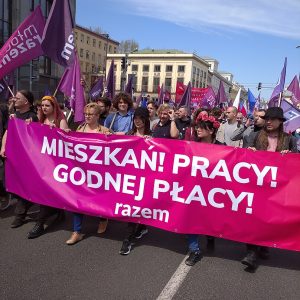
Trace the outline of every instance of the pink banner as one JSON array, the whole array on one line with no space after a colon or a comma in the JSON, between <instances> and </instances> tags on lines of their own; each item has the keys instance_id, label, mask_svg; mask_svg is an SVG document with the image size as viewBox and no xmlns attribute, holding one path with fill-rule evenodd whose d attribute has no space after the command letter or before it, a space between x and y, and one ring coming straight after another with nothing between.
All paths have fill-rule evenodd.
<instances>
[{"instance_id":1,"label":"pink banner","mask_svg":"<svg viewBox=\"0 0 300 300\"><path fill-rule=\"evenodd\" d=\"M2 78L7 74L18 67L43 54L41 47L41 41L45 24L44 18L42 14L40 6L38 6L30 16L26 18L20 26L16 30L6 42L0 51L0 78Z\"/></svg>"},{"instance_id":2,"label":"pink banner","mask_svg":"<svg viewBox=\"0 0 300 300\"><path fill-rule=\"evenodd\" d=\"M260 151L255 152L245 149L239 149L223 146L175 140L155 139L146 140L138 137L77 133L68 133L36 123L27 124L20 120L10 120L7 143L6 177L8 190L34 202L91 215L100 216L126 221L138 222L179 233L197 233L260 245L300 251L300 188L300 157L297 153L284 155Z\"/></svg>"}]
</instances>

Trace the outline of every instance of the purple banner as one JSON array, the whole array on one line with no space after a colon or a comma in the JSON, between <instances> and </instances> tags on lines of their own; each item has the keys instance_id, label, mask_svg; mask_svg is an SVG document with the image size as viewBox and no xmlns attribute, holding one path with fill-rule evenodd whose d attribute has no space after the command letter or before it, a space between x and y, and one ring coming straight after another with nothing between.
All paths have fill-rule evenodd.
<instances>
[{"instance_id":1,"label":"purple banner","mask_svg":"<svg viewBox=\"0 0 300 300\"><path fill-rule=\"evenodd\" d=\"M300 175L300 155L273 153L208 144L176 140L154 139L144 139L140 137L79 133L69 133L37 123L26 124L23 120L12 119L9 124L6 153L6 184L8 190L34 202L91 215L107 217L125 221L138 222L179 233L200 233L260 245L283 248L300 251L300 238L299 234L300 222L300 191L299 187Z\"/></svg>"}]
</instances>

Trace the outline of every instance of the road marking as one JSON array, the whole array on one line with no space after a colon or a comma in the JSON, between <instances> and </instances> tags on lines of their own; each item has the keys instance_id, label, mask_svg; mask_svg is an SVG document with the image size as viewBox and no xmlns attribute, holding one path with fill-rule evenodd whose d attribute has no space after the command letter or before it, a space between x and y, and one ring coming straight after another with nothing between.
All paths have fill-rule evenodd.
<instances>
[{"instance_id":1,"label":"road marking","mask_svg":"<svg viewBox=\"0 0 300 300\"><path fill-rule=\"evenodd\" d=\"M186 260L188 256L186 256L180 264L175 272L158 297L157 300L168 300L172 299L179 289L187 275L191 269L193 267L185 265L185 260Z\"/></svg>"}]
</instances>

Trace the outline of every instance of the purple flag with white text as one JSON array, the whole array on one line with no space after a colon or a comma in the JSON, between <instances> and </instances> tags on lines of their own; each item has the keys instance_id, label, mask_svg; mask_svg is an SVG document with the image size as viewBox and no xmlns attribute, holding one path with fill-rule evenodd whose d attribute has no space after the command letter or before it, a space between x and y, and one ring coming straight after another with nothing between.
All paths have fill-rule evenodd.
<instances>
[{"instance_id":1,"label":"purple flag with white text","mask_svg":"<svg viewBox=\"0 0 300 300\"><path fill-rule=\"evenodd\" d=\"M199 105L203 108L211 109L215 107L216 103L216 97L214 92L211 86L209 86L207 91L204 96L201 102L201 105Z\"/></svg>"},{"instance_id":2,"label":"purple flag with white text","mask_svg":"<svg viewBox=\"0 0 300 300\"><path fill-rule=\"evenodd\" d=\"M267 106L271 107L278 106L279 98L280 98L280 94L283 92L285 83L286 71L287 62L287 58L285 58L283 69L282 69L280 78L277 84L274 89L272 94L270 98L269 105Z\"/></svg>"},{"instance_id":3,"label":"purple flag with white text","mask_svg":"<svg viewBox=\"0 0 300 300\"><path fill-rule=\"evenodd\" d=\"M42 51L41 44L42 36L45 24L44 18L42 14L40 6L37 6L35 10L27 17L10 37L3 46L0 50L0 79L18 67L43 54L43 49Z\"/></svg>"},{"instance_id":4,"label":"purple flag with white text","mask_svg":"<svg viewBox=\"0 0 300 300\"><path fill-rule=\"evenodd\" d=\"M70 66L74 60L75 54L74 36L73 29L74 25L73 21L70 7L69 0L54 0L45 27L43 34L42 47L44 53L54 61L59 64L65 67Z\"/></svg>"},{"instance_id":5,"label":"purple flag with white text","mask_svg":"<svg viewBox=\"0 0 300 300\"><path fill-rule=\"evenodd\" d=\"M284 131L288 133L291 132L295 131L296 129L300 128L300 110L299 110L294 106L290 103L284 99L281 102L281 109L282 107L284 114L284 118L285 116L286 120L283 125L284 125Z\"/></svg>"},{"instance_id":6,"label":"purple flag with white text","mask_svg":"<svg viewBox=\"0 0 300 300\"><path fill-rule=\"evenodd\" d=\"M103 80L103 76L102 75L94 85L92 89L90 90L89 94L91 99L94 100L101 96L104 88Z\"/></svg>"}]
</instances>

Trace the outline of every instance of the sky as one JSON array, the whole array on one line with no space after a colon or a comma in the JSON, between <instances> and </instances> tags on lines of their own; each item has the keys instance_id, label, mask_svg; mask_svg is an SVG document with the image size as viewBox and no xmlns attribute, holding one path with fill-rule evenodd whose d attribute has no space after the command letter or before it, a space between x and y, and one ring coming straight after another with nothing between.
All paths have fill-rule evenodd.
<instances>
[{"instance_id":1,"label":"sky","mask_svg":"<svg viewBox=\"0 0 300 300\"><path fill-rule=\"evenodd\" d=\"M77 0L76 15L76 23L82 26L95 28L99 27L110 35L112 39L119 41L134 39L139 45L139 49L149 48L160 49L176 49L191 53L195 52L199 56L209 56L219 61L219 71L224 71L232 73L235 81L251 89L254 95L258 96L257 85L261 81L263 88L261 92L262 97L268 98L279 78L284 62L284 58L287 57L286 87L290 83L294 76L300 74L300 48L296 48L300 43L300 0L201 0L108 0Z\"/></svg>"}]
</instances>

